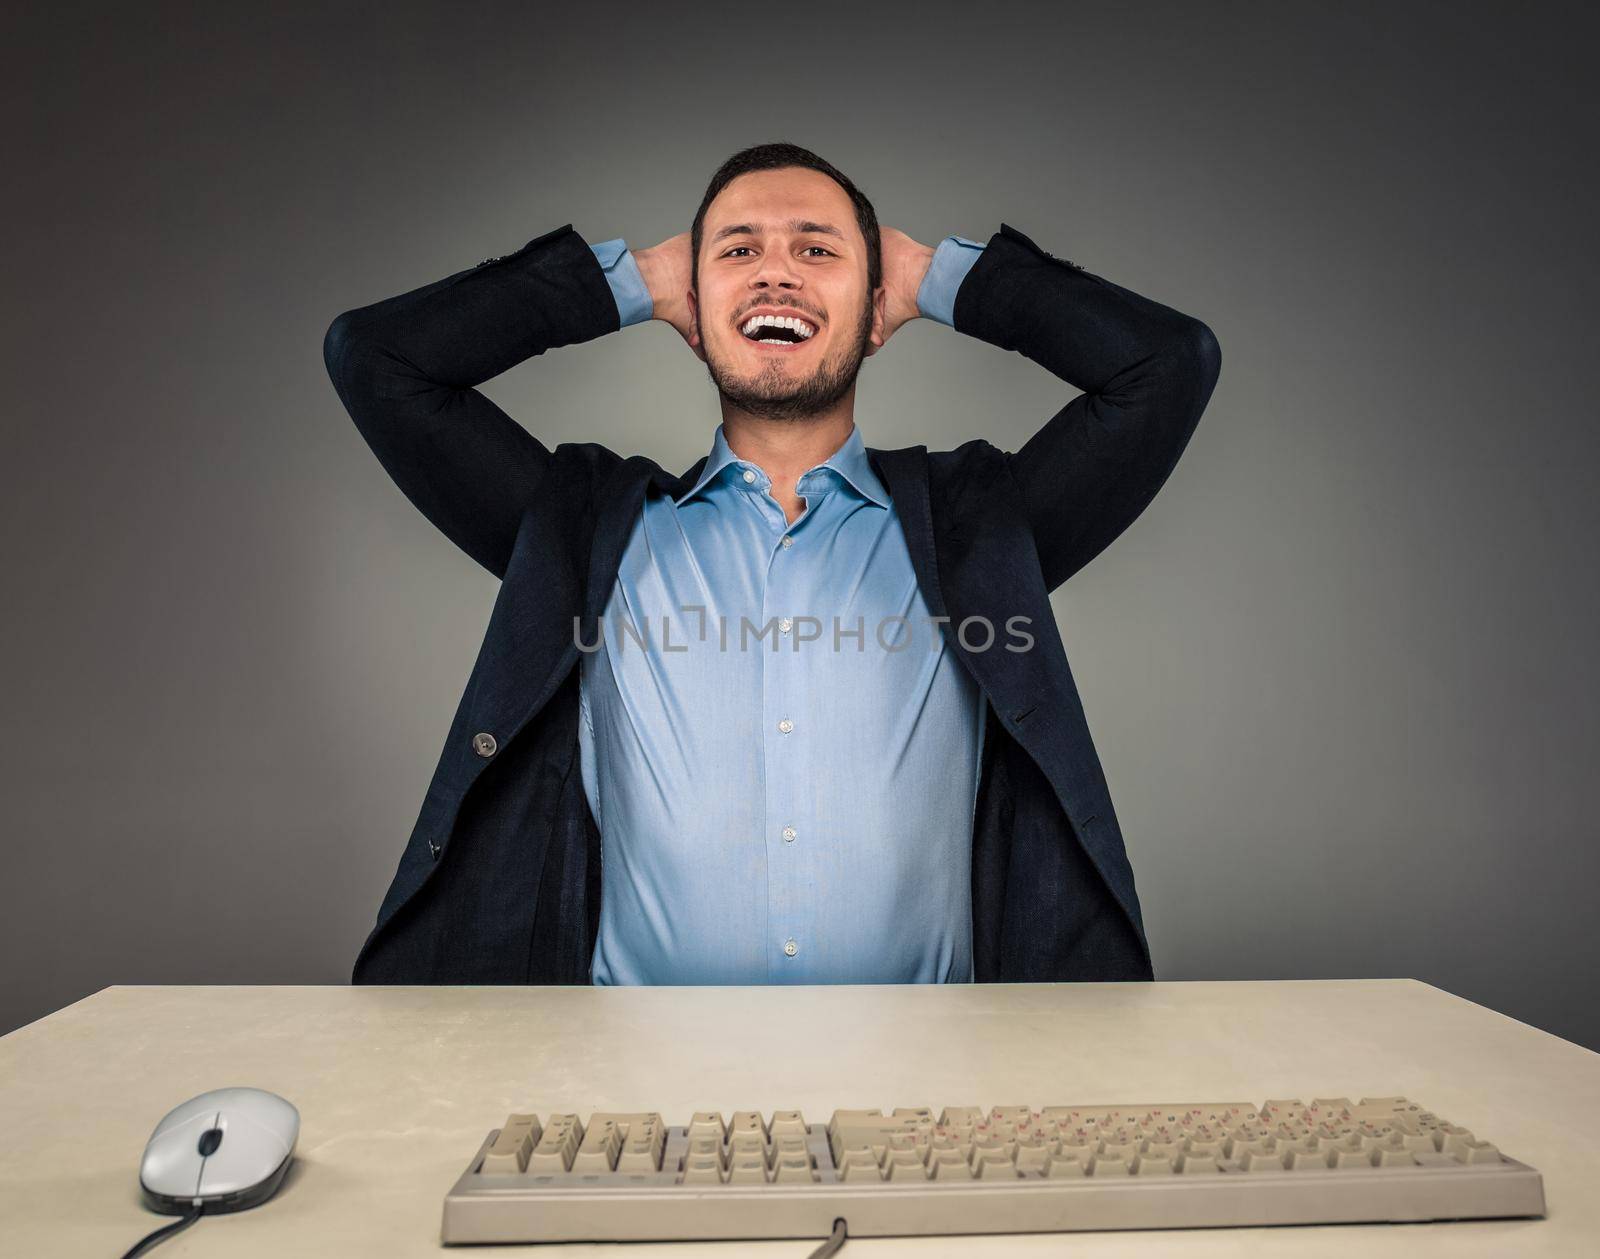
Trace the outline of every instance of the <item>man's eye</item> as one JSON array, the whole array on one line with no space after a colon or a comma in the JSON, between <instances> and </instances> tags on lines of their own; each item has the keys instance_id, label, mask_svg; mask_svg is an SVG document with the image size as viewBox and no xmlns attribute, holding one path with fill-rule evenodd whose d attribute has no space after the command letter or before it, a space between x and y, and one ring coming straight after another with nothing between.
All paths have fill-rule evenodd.
<instances>
[{"instance_id":1,"label":"man's eye","mask_svg":"<svg viewBox=\"0 0 1600 1259\"><path fill-rule=\"evenodd\" d=\"M741 246L731 248L724 253L723 257L730 256L740 250L747 250L751 247ZM833 251L821 246L808 246L806 250L815 249L831 255Z\"/></svg>"}]
</instances>

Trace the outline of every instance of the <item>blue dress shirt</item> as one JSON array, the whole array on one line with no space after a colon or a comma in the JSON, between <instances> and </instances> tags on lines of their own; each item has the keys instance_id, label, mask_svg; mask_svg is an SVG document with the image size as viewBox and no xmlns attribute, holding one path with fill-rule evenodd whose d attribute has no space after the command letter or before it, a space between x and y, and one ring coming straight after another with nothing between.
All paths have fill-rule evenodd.
<instances>
[{"instance_id":1,"label":"blue dress shirt","mask_svg":"<svg viewBox=\"0 0 1600 1259\"><path fill-rule=\"evenodd\" d=\"M796 482L806 509L790 524L762 467L733 454L720 424L697 484L676 500L651 485L626 548L594 642L581 642L579 743L584 790L601 833L602 908L590 979L596 984L702 984L967 982L971 979L971 827L980 772L985 711L982 693L929 618L889 493L871 468L859 430ZM923 315L948 323L956 288L983 246L952 236L940 244L917 298ZM612 285L624 324L650 318L651 304L635 263L620 240L593 247Z\"/></svg>"}]
</instances>

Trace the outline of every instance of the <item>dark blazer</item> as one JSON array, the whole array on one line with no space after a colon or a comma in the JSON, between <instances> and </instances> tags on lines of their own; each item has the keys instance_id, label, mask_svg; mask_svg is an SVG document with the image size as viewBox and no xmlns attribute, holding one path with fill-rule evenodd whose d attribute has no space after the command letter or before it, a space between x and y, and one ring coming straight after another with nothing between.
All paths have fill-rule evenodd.
<instances>
[{"instance_id":1,"label":"dark blazer","mask_svg":"<svg viewBox=\"0 0 1600 1259\"><path fill-rule=\"evenodd\" d=\"M431 285L338 315L324 338L326 369L359 431L401 490L438 528L502 582L479 653L397 871L352 971L354 983L586 984L599 920L601 845L578 764L578 641L592 642L648 482L675 496L694 484L705 458L676 478L642 455L625 457L593 442L545 446L474 387L532 356L620 329L611 287L586 242L569 224ZM1170 475L1219 379L1220 347L1206 324L1056 258L1004 223L957 290L954 329L1021 353L1080 391L1014 454L977 437L949 451L867 449L898 513L929 613L948 617L953 647L987 697L985 748L972 841L973 950L978 981L1132 980L1153 978L1132 869L1048 597L1131 524ZM993 649L967 651L953 632L968 617L985 617L996 629ZM1008 618L1030 617L1031 650L1006 651ZM982 645L981 622L967 636Z\"/></svg>"}]
</instances>

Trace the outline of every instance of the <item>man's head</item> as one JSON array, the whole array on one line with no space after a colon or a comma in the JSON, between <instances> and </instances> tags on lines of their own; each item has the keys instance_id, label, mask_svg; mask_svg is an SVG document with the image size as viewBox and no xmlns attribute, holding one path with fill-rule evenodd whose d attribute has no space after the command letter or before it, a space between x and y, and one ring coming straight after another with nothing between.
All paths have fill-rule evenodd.
<instances>
[{"instance_id":1,"label":"man's head","mask_svg":"<svg viewBox=\"0 0 1600 1259\"><path fill-rule=\"evenodd\" d=\"M881 328L884 297L879 227L873 206L840 171L810 151L791 144L773 143L742 150L725 161L712 179L693 222L690 309L700 337L699 349L723 400L762 419L804 419L833 406L852 389L875 325ZM744 335L753 317L764 311L806 321L810 334L768 330ZM792 344L762 344L762 340L805 336Z\"/></svg>"}]
</instances>

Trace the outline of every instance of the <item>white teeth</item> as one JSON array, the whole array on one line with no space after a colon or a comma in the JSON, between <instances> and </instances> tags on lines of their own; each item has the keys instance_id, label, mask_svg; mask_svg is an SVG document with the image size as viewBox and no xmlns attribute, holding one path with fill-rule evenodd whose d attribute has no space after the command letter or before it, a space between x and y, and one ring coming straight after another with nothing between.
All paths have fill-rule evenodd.
<instances>
[{"instance_id":1,"label":"white teeth","mask_svg":"<svg viewBox=\"0 0 1600 1259\"><path fill-rule=\"evenodd\" d=\"M779 327L794 331L802 340L809 339L813 334L813 328L806 322L797 318L765 315L758 315L749 320L742 328L744 335L753 337L757 330L764 327Z\"/></svg>"}]
</instances>

